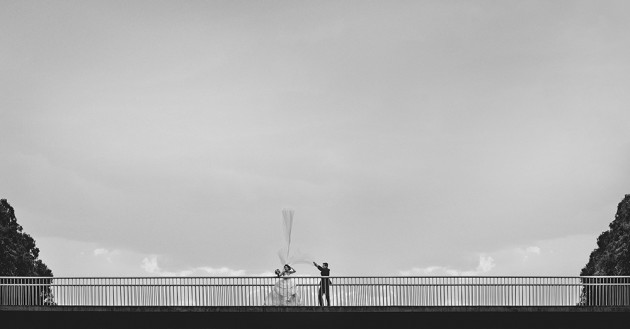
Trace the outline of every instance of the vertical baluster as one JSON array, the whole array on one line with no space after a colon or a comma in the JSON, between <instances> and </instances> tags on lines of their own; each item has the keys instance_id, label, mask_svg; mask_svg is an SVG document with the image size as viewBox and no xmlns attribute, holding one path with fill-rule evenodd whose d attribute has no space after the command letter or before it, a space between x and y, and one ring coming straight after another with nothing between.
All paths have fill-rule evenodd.
<instances>
[{"instance_id":1,"label":"vertical baluster","mask_svg":"<svg viewBox=\"0 0 630 329\"><path fill-rule=\"evenodd\" d=\"M22 291L24 305L30 305L30 297L29 299L30 291L30 278L26 278L25 277Z\"/></svg>"},{"instance_id":2,"label":"vertical baluster","mask_svg":"<svg viewBox=\"0 0 630 329\"><path fill-rule=\"evenodd\" d=\"M445 279L444 277L440 277L439 279L440 283L439 282L440 291L439 295L440 301L439 300L440 306L444 306L445 304L444 292L445 288Z\"/></svg>"}]
</instances>

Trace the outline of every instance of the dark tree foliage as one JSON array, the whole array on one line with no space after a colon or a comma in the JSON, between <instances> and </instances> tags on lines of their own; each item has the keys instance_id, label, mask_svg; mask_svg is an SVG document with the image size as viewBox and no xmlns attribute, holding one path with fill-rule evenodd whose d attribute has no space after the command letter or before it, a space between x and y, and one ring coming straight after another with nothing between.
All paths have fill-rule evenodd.
<instances>
[{"instance_id":1,"label":"dark tree foliage","mask_svg":"<svg viewBox=\"0 0 630 329\"><path fill-rule=\"evenodd\" d=\"M594 276L590 278L582 278L582 282L587 284L582 289L581 303L585 305L630 305L630 280L623 278L597 278L597 276L630 276L630 194L627 194L619 204L615 218L609 225L609 230L601 233L597 240L597 247L590 255L588 263L580 272L580 276ZM602 283L614 284L610 286L601 285Z\"/></svg>"},{"instance_id":2,"label":"dark tree foliage","mask_svg":"<svg viewBox=\"0 0 630 329\"><path fill-rule=\"evenodd\" d=\"M0 286L0 305L5 305L17 301L32 304L47 305L54 304L53 297L50 289L53 273L39 258L39 250L36 246L35 241L30 235L24 232L22 226L18 224L13 207L4 199L0 199L0 278L0 283L5 284ZM18 283L19 279L5 277L41 277L41 279L31 280L30 283L35 283L35 286L19 287L11 287L6 285Z\"/></svg>"}]
</instances>

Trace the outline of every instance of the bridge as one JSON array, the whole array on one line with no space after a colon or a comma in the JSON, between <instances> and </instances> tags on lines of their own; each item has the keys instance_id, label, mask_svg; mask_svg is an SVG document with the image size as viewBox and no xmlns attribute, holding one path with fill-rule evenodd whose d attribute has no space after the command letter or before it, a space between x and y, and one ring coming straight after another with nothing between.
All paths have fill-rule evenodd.
<instances>
[{"instance_id":1,"label":"bridge","mask_svg":"<svg viewBox=\"0 0 630 329\"><path fill-rule=\"evenodd\" d=\"M345 276L331 277L330 307L319 307L318 293L321 277L306 277L292 276L292 292L300 297L300 306L293 306L271 303L270 295L279 279L273 277L0 277L0 319L17 323L19 327L40 327L43 322L47 327L80 328L245 328L276 327L286 322L289 326L312 327L360 327L383 328L410 323L416 326L436 328L587 328L593 321L605 324L607 328L627 328L630 323L630 277L525 277L521 276L487 277L472 276L424 277L371 277Z\"/></svg>"}]
</instances>

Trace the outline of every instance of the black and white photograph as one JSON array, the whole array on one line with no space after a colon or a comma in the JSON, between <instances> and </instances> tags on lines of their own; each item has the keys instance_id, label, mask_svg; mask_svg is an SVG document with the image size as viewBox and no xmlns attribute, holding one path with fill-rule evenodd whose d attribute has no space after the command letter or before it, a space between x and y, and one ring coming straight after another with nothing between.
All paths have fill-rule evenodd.
<instances>
[{"instance_id":1,"label":"black and white photograph","mask_svg":"<svg viewBox=\"0 0 630 329\"><path fill-rule=\"evenodd\" d=\"M608 328L626 328L630 315L630 1L614 0L312 0L0 0L0 328L148 328L387 327L460 328L587 328L586 322L609 323Z\"/></svg>"}]
</instances>

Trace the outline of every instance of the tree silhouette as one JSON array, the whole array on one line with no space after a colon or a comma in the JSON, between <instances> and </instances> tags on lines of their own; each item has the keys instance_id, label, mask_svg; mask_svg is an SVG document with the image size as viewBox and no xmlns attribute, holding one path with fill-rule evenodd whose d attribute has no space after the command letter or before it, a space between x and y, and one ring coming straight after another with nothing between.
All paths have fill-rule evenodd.
<instances>
[{"instance_id":1,"label":"tree silhouette","mask_svg":"<svg viewBox=\"0 0 630 329\"><path fill-rule=\"evenodd\" d=\"M591 252L588 262L580 272L580 276L593 276L588 278L582 278L583 287L580 301L581 305L630 305L630 281L626 278L600 278L596 276L630 276L630 194L627 194L619 204L615 218L609 225L609 230L602 232L597 239L597 248Z\"/></svg>"},{"instance_id":2,"label":"tree silhouette","mask_svg":"<svg viewBox=\"0 0 630 329\"><path fill-rule=\"evenodd\" d=\"M39 250L36 246L35 241L30 235L24 232L22 226L18 224L13 207L4 199L0 199L0 278L0 305L17 304L51 305L55 302L50 287L52 280L53 272L39 258ZM27 277L41 277L41 278L29 281L30 286L6 286L8 284L25 283L20 279L7 277Z\"/></svg>"}]
</instances>

